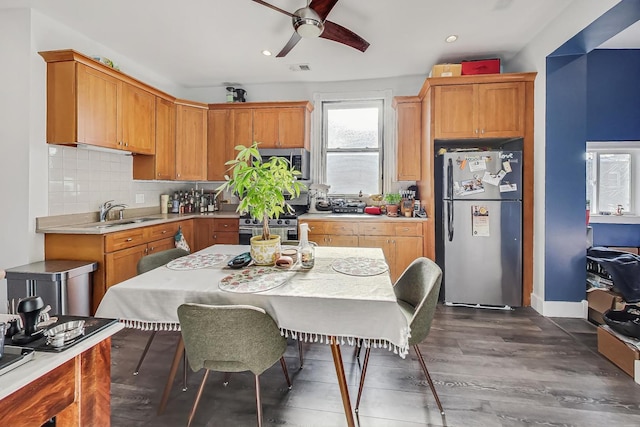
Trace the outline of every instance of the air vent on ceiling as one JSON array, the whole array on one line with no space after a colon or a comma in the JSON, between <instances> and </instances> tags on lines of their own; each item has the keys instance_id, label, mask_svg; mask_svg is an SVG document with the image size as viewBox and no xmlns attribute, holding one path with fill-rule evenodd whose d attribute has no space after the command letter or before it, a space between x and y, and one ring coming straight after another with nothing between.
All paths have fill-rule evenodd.
<instances>
[{"instance_id":1,"label":"air vent on ceiling","mask_svg":"<svg viewBox=\"0 0 640 427\"><path fill-rule=\"evenodd\" d=\"M311 71L309 64L293 64L289 67L291 71Z\"/></svg>"}]
</instances>

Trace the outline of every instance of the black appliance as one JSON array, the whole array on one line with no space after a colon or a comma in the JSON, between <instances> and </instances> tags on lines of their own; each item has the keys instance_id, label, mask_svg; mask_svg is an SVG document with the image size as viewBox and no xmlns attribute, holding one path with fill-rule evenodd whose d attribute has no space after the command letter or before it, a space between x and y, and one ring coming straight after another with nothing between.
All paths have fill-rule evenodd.
<instances>
[{"instance_id":1,"label":"black appliance","mask_svg":"<svg viewBox=\"0 0 640 427\"><path fill-rule=\"evenodd\" d=\"M286 159L293 167L293 168L302 174L297 177L301 180L310 180L310 152L303 148L294 148L288 149L285 148L281 149L258 149L264 163L273 157L280 157Z\"/></svg>"},{"instance_id":2,"label":"black appliance","mask_svg":"<svg viewBox=\"0 0 640 427\"><path fill-rule=\"evenodd\" d=\"M363 214L366 203L359 201L353 201L340 199L336 199L331 201L332 213L353 214Z\"/></svg>"},{"instance_id":3,"label":"black appliance","mask_svg":"<svg viewBox=\"0 0 640 427\"><path fill-rule=\"evenodd\" d=\"M297 214L283 214L277 219L269 219L270 234L280 235L282 241L287 241L298 240L298 225ZM239 220L239 244L244 245L249 245L251 237L261 234L263 225L263 222L252 218L247 215L242 215Z\"/></svg>"}]
</instances>

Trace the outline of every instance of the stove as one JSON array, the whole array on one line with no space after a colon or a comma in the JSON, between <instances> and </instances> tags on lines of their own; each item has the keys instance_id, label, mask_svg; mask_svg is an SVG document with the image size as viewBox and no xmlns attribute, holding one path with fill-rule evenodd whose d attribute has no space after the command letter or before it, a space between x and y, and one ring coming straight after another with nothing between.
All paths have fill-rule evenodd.
<instances>
[{"instance_id":1,"label":"stove","mask_svg":"<svg viewBox=\"0 0 640 427\"><path fill-rule=\"evenodd\" d=\"M269 219L270 234L280 235L282 241L293 241L298 240L298 221L296 215L284 215L276 219ZM249 245L251 237L262 234L263 222L243 215L239 220L239 244L244 245Z\"/></svg>"}]
</instances>

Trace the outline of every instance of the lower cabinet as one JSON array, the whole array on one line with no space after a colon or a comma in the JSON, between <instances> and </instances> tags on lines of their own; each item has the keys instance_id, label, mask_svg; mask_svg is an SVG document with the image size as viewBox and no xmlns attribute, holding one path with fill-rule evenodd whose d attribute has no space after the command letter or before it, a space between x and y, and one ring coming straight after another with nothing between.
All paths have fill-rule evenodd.
<instances>
[{"instance_id":1,"label":"lower cabinet","mask_svg":"<svg viewBox=\"0 0 640 427\"><path fill-rule=\"evenodd\" d=\"M92 275L93 288L91 306L91 313L94 314L104 295L109 287L135 276L137 272L137 263L143 256L175 247L175 234L180 228L189 245L194 239L192 219L114 232L105 234L45 234L45 260L68 259L98 262L98 268Z\"/></svg>"},{"instance_id":2,"label":"lower cabinet","mask_svg":"<svg viewBox=\"0 0 640 427\"><path fill-rule=\"evenodd\" d=\"M395 282L402 272L413 260L424 255L423 225L421 221L410 221L394 222L394 220L382 221L352 221L334 220L330 221L322 220L303 220L299 221L309 225L309 240L316 242L319 246L343 246L381 248L390 269L391 280Z\"/></svg>"},{"instance_id":3,"label":"lower cabinet","mask_svg":"<svg viewBox=\"0 0 640 427\"><path fill-rule=\"evenodd\" d=\"M239 223L237 218L199 218L194 220L194 245L191 250L194 252L216 244L239 244Z\"/></svg>"}]
</instances>

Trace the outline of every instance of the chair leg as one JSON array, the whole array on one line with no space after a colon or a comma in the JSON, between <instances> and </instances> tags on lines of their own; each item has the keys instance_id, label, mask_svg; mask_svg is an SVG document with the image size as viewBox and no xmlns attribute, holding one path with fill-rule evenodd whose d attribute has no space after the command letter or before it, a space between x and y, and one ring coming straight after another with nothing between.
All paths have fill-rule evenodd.
<instances>
[{"instance_id":1,"label":"chair leg","mask_svg":"<svg viewBox=\"0 0 640 427\"><path fill-rule=\"evenodd\" d=\"M258 427L262 427L262 417L263 419L262 413L261 400L259 375L255 375L256 400L257 410L257 421Z\"/></svg>"},{"instance_id":2,"label":"chair leg","mask_svg":"<svg viewBox=\"0 0 640 427\"><path fill-rule=\"evenodd\" d=\"M365 351L365 356L363 364L360 382L359 387L358 394L355 407L356 414L359 410L359 405L360 401L366 374L370 353L371 348L367 347Z\"/></svg>"},{"instance_id":3,"label":"chair leg","mask_svg":"<svg viewBox=\"0 0 640 427\"><path fill-rule=\"evenodd\" d=\"M303 341L299 340L296 342L298 343L298 347L300 364L300 370L301 368L302 370L304 361L303 360L303 353L302 342Z\"/></svg>"},{"instance_id":4,"label":"chair leg","mask_svg":"<svg viewBox=\"0 0 640 427\"><path fill-rule=\"evenodd\" d=\"M418 357L419 362L426 377L441 414L441 415L445 415L444 411L432 380L428 371L425 363L421 353L419 349L418 345L414 345L413 347Z\"/></svg>"},{"instance_id":5,"label":"chair leg","mask_svg":"<svg viewBox=\"0 0 640 427\"><path fill-rule=\"evenodd\" d=\"M183 353L183 385L182 392L187 391L187 374L188 368L187 370L188 364L186 349Z\"/></svg>"},{"instance_id":6,"label":"chair leg","mask_svg":"<svg viewBox=\"0 0 640 427\"><path fill-rule=\"evenodd\" d=\"M193 419L198 405L205 385L206 380L210 371L206 368L204 376L198 391L196 397L193 407L189 416L187 427L190 427L191 424Z\"/></svg>"},{"instance_id":7,"label":"chair leg","mask_svg":"<svg viewBox=\"0 0 640 427\"><path fill-rule=\"evenodd\" d=\"M361 351L362 346L363 344L363 340L358 340L355 350L355 355L354 355L356 359L359 359Z\"/></svg>"},{"instance_id":8,"label":"chair leg","mask_svg":"<svg viewBox=\"0 0 640 427\"><path fill-rule=\"evenodd\" d=\"M149 338L141 356L133 374L134 375L138 375L140 367L144 360L152 342L157 332L158 331L153 331Z\"/></svg>"},{"instance_id":9,"label":"chair leg","mask_svg":"<svg viewBox=\"0 0 640 427\"><path fill-rule=\"evenodd\" d=\"M288 385L289 390L293 389L292 388L292 384L289 377L288 372L288 371L284 357L281 357L280 360L281 366Z\"/></svg>"},{"instance_id":10,"label":"chair leg","mask_svg":"<svg viewBox=\"0 0 640 427\"><path fill-rule=\"evenodd\" d=\"M225 388L228 384L232 373L226 372L224 374L223 382L223 386L225 386Z\"/></svg>"}]
</instances>

